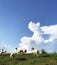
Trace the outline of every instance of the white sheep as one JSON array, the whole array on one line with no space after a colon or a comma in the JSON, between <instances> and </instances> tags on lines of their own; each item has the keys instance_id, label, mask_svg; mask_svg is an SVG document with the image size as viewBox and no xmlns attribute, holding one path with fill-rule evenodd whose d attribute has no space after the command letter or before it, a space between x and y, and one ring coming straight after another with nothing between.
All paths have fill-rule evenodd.
<instances>
[{"instance_id":1,"label":"white sheep","mask_svg":"<svg viewBox=\"0 0 57 65\"><path fill-rule=\"evenodd\" d=\"M34 56L38 56L38 52L37 49L32 48L32 52Z\"/></svg>"},{"instance_id":2,"label":"white sheep","mask_svg":"<svg viewBox=\"0 0 57 65\"><path fill-rule=\"evenodd\" d=\"M17 48L16 47L14 51L18 56L19 52L19 49Z\"/></svg>"},{"instance_id":3,"label":"white sheep","mask_svg":"<svg viewBox=\"0 0 57 65\"><path fill-rule=\"evenodd\" d=\"M1 51L0 49L0 54L5 54L7 51L3 49Z\"/></svg>"},{"instance_id":4,"label":"white sheep","mask_svg":"<svg viewBox=\"0 0 57 65\"><path fill-rule=\"evenodd\" d=\"M24 54L28 51L25 49L20 49L19 52L20 54Z\"/></svg>"},{"instance_id":5,"label":"white sheep","mask_svg":"<svg viewBox=\"0 0 57 65\"><path fill-rule=\"evenodd\" d=\"M41 50L40 52L39 50L39 54L42 54Z\"/></svg>"},{"instance_id":6,"label":"white sheep","mask_svg":"<svg viewBox=\"0 0 57 65\"><path fill-rule=\"evenodd\" d=\"M1 49L0 51L0 55L2 53Z\"/></svg>"},{"instance_id":7,"label":"white sheep","mask_svg":"<svg viewBox=\"0 0 57 65\"><path fill-rule=\"evenodd\" d=\"M18 54L24 54L28 51L25 49L21 49L15 48L15 53Z\"/></svg>"},{"instance_id":8,"label":"white sheep","mask_svg":"<svg viewBox=\"0 0 57 65\"><path fill-rule=\"evenodd\" d=\"M13 59L15 57L14 54L15 53L10 53L10 59Z\"/></svg>"}]
</instances>

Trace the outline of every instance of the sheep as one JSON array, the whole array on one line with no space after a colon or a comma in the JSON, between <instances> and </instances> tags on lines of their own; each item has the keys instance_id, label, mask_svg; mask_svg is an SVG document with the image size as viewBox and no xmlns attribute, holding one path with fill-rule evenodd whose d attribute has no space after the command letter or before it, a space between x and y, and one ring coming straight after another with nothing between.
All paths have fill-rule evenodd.
<instances>
[{"instance_id":1,"label":"sheep","mask_svg":"<svg viewBox=\"0 0 57 65\"><path fill-rule=\"evenodd\" d=\"M28 51L26 49L22 49L21 51L20 49L20 54L24 54Z\"/></svg>"},{"instance_id":2,"label":"sheep","mask_svg":"<svg viewBox=\"0 0 57 65\"><path fill-rule=\"evenodd\" d=\"M32 48L32 52L34 56L38 56L38 51L36 49Z\"/></svg>"},{"instance_id":3,"label":"sheep","mask_svg":"<svg viewBox=\"0 0 57 65\"><path fill-rule=\"evenodd\" d=\"M10 53L10 59L13 59L15 57L14 53Z\"/></svg>"},{"instance_id":4,"label":"sheep","mask_svg":"<svg viewBox=\"0 0 57 65\"><path fill-rule=\"evenodd\" d=\"M40 52L39 50L39 54L42 54L41 50Z\"/></svg>"},{"instance_id":5,"label":"sheep","mask_svg":"<svg viewBox=\"0 0 57 65\"><path fill-rule=\"evenodd\" d=\"M20 54L24 54L28 51L25 49L21 49L15 48L15 52L17 55Z\"/></svg>"},{"instance_id":6,"label":"sheep","mask_svg":"<svg viewBox=\"0 0 57 65\"><path fill-rule=\"evenodd\" d=\"M22 54L24 53L23 50L20 50L19 53Z\"/></svg>"},{"instance_id":7,"label":"sheep","mask_svg":"<svg viewBox=\"0 0 57 65\"><path fill-rule=\"evenodd\" d=\"M19 52L19 49L17 48L15 48L15 52L18 56Z\"/></svg>"},{"instance_id":8,"label":"sheep","mask_svg":"<svg viewBox=\"0 0 57 65\"><path fill-rule=\"evenodd\" d=\"M0 49L0 54L5 54L7 51L3 49L1 51Z\"/></svg>"},{"instance_id":9,"label":"sheep","mask_svg":"<svg viewBox=\"0 0 57 65\"><path fill-rule=\"evenodd\" d=\"M2 53L1 49L0 51L0 55Z\"/></svg>"},{"instance_id":10,"label":"sheep","mask_svg":"<svg viewBox=\"0 0 57 65\"><path fill-rule=\"evenodd\" d=\"M24 52L25 55L27 51L26 49L22 52Z\"/></svg>"}]
</instances>

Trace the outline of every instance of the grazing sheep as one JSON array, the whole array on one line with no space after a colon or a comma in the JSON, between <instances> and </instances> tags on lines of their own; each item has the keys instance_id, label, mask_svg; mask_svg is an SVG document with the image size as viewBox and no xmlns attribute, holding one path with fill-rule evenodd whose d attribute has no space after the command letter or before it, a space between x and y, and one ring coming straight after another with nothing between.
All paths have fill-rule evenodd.
<instances>
[{"instance_id":1,"label":"grazing sheep","mask_svg":"<svg viewBox=\"0 0 57 65\"><path fill-rule=\"evenodd\" d=\"M41 50L40 52L39 50L39 54L42 54Z\"/></svg>"},{"instance_id":2,"label":"grazing sheep","mask_svg":"<svg viewBox=\"0 0 57 65\"><path fill-rule=\"evenodd\" d=\"M19 52L18 48L15 48L15 52L18 56Z\"/></svg>"},{"instance_id":3,"label":"grazing sheep","mask_svg":"<svg viewBox=\"0 0 57 65\"><path fill-rule=\"evenodd\" d=\"M15 53L18 54L24 54L28 51L25 49L21 49L15 48Z\"/></svg>"},{"instance_id":4,"label":"grazing sheep","mask_svg":"<svg viewBox=\"0 0 57 65\"><path fill-rule=\"evenodd\" d=\"M0 51L0 55L2 53L1 49Z\"/></svg>"},{"instance_id":5,"label":"grazing sheep","mask_svg":"<svg viewBox=\"0 0 57 65\"><path fill-rule=\"evenodd\" d=\"M0 54L5 54L7 51L3 49L1 51L0 49Z\"/></svg>"},{"instance_id":6,"label":"grazing sheep","mask_svg":"<svg viewBox=\"0 0 57 65\"><path fill-rule=\"evenodd\" d=\"M22 52L24 52L25 55L27 51L26 49Z\"/></svg>"},{"instance_id":7,"label":"grazing sheep","mask_svg":"<svg viewBox=\"0 0 57 65\"><path fill-rule=\"evenodd\" d=\"M19 53L22 54L23 54L23 50L20 50Z\"/></svg>"},{"instance_id":8,"label":"grazing sheep","mask_svg":"<svg viewBox=\"0 0 57 65\"><path fill-rule=\"evenodd\" d=\"M38 56L38 52L37 54L38 51L36 49L32 48L32 52L34 56Z\"/></svg>"},{"instance_id":9,"label":"grazing sheep","mask_svg":"<svg viewBox=\"0 0 57 65\"><path fill-rule=\"evenodd\" d=\"M28 51L25 49L23 49L19 51L21 55L22 54L24 54Z\"/></svg>"},{"instance_id":10,"label":"grazing sheep","mask_svg":"<svg viewBox=\"0 0 57 65\"><path fill-rule=\"evenodd\" d=\"M13 53L10 53L10 59L13 59L15 56Z\"/></svg>"}]
</instances>

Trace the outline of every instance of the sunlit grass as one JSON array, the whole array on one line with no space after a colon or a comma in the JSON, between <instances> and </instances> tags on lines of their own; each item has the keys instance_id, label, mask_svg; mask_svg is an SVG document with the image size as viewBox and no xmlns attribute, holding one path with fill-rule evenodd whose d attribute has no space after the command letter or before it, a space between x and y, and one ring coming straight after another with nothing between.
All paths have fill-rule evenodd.
<instances>
[{"instance_id":1,"label":"sunlit grass","mask_svg":"<svg viewBox=\"0 0 57 65\"><path fill-rule=\"evenodd\" d=\"M2 54L4 55L0 55L0 65L57 65L57 54L42 54L37 57L36 57L31 54L27 54L17 55L15 53L15 57L11 60L9 57L9 54Z\"/></svg>"}]
</instances>

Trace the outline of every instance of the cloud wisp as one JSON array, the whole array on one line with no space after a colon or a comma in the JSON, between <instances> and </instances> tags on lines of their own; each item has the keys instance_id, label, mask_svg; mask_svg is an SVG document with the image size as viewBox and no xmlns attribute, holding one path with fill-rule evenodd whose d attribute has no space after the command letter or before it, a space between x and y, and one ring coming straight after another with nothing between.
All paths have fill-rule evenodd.
<instances>
[{"instance_id":1,"label":"cloud wisp","mask_svg":"<svg viewBox=\"0 0 57 65\"><path fill-rule=\"evenodd\" d=\"M57 23L56 25L44 26L40 26L40 25L39 21L38 23L34 23L31 21L28 25L29 30L32 32L33 32L33 33L32 37L26 37L26 36L21 38L21 43L19 43L19 49L24 49L24 48L28 50L28 53L31 52L31 48L33 47L39 50L42 50L43 49L47 51L48 52L55 52L53 51L57 48L54 47L57 45ZM49 35L49 38L48 39L44 39L44 36L42 35ZM57 50L56 49L56 51L57 51Z\"/></svg>"}]
</instances>

